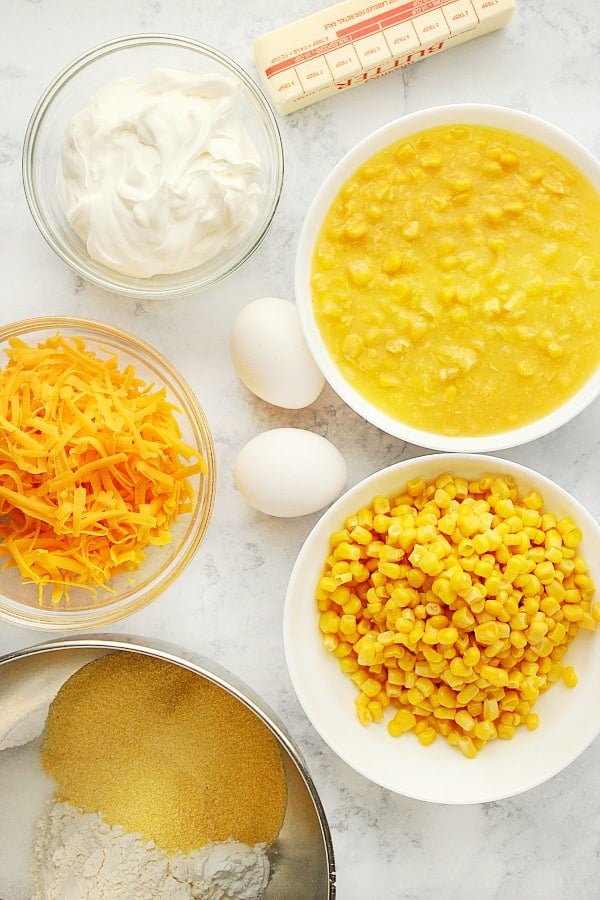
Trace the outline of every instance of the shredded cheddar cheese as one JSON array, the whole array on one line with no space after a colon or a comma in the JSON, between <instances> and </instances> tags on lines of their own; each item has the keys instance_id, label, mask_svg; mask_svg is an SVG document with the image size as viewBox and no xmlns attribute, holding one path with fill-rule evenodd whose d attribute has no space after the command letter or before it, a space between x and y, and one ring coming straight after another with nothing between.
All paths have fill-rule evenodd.
<instances>
[{"instance_id":1,"label":"shredded cheddar cheese","mask_svg":"<svg viewBox=\"0 0 600 900\"><path fill-rule=\"evenodd\" d=\"M50 585L53 603L69 596L69 589L75 585L96 592L98 586L110 591L109 580L117 574L139 569L149 545L165 545L173 539L171 529L176 517L192 510L193 490L190 477L207 471L206 462L194 448L185 443L175 415L177 408L167 400L165 388L158 389L139 378L132 364L120 369L116 355L103 359L87 348L82 337L65 338L58 334L33 347L14 337L6 351L8 363L0 372L0 555L8 557L3 568L17 566L23 580L36 583L41 606L46 585Z\"/></svg>"}]
</instances>

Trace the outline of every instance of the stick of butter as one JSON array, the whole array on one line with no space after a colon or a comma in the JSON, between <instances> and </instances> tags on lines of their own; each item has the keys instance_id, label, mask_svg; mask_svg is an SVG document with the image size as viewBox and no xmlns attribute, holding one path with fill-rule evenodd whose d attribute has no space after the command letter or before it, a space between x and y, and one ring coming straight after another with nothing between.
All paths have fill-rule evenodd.
<instances>
[{"instance_id":1,"label":"stick of butter","mask_svg":"<svg viewBox=\"0 0 600 900\"><path fill-rule=\"evenodd\" d=\"M493 31L507 24L514 10L515 0L377 0L365 3L358 0L344 1L260 37L253 44L255 63L269 99L280 114L285 115L339 92L393 71L438 52Z\"/></svg>"}]
</instances>

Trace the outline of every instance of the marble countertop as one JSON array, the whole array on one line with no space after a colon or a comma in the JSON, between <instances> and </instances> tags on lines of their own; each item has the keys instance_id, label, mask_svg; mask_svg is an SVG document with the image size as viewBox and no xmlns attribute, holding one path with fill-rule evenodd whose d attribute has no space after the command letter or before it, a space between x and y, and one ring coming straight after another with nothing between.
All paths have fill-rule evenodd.
<instances>
[{"instance_id":1,"label":"marble countertop","mask_svg":"<svg viewBox=\"0 0 600 900\"><path fill-rule=\"evenodd\" d=\"M526 900L581 900L598 896L600 877L598 833L600 798L600 740L596 740L570 767L545 784L515 798L477 806L437 806L388 793L353 772L326 747L303 714L287 674L282 645L282 610L288 577L297 552L318 515L279 521L252 511L233 487L232 468L239 449L255 434L280 425L307 428L326 436L346 453L349 486L384 465L427 452L382 434L348 409L329 388L307 410L291 412L271 407L250 395L237 378L229 356L229 331L234 316L248 301L266 294L292 298L294 253L299 228L316 187L346 150L374 129L403 114L429 106L459 102L497 103L530 112L566 129L596 155L600 155L600 6L596 0L517 0L517 12L508 27L279 120L287 169L282 197L269 234L253 257L235 275L206 293L175 302L135 302L107 294L75 277L44 243L29 214L22 189L20 161L23 135L33 106L49 80L72 58L102 40L133 32L156 31L179 33L217 46L256 76L250 48L254 37L322 7L316 0L265 0L218 2L214 0L111 0L83 4L77 0L0 0L0 322L44 314L69 314L98 319L131 330L176 363L203 403L214 434L218 463L218 486L214 515L207 534L189 568L151 606L116 625L111 631L165 640L218 660L260 693L284 721L303 752L325 806L333 837L340 900L401 900L522 898ZM557 433L499 455L533 467L559 482L600 518L598 453L600 449L600 400ZM43 633L0 624L0 654L41 641Z\"/></svg>"}]
</instances>

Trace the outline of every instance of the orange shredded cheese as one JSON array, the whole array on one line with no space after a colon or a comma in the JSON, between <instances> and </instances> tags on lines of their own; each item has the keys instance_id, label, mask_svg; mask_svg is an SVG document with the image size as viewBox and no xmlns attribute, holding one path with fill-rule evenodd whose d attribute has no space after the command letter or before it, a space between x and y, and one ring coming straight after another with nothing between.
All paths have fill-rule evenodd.
<instances>
[{"instance_id":1,"label":"orange shredded cheese","mask_svg":"<svg viewBox=\"0 0 600 900\"><path fill-rule=\"evenodd\" d=\"M190 477L208 472L205 460L195 449L184 442L175 414L180 410L167 400L165 388L158 389L139 378L132 364L120 369L116 355L103 359L87 348L82 337L65 338L58 334L33 347L14 337L5 351L9 362L0 372L0 556L8 557L2 568L17 566L23 580L37 584L39 601L42 605L45 586L50 584L53 603L68 597L71 586L85 587L95 593L99 586L110 591L109 580L117 574L139 569L149 545L165 545L173 539L171 529L176 517L192 510L194 492Z\"/></svg>"}]
</instances>

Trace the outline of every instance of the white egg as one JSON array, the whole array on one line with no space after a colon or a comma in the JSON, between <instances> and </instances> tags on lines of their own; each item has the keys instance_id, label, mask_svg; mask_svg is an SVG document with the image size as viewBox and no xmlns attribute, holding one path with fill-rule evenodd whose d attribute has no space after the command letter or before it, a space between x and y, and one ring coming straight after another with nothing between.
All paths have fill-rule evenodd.
<instances>
[{"instance_id":1,"label":"white egg","mask_svg":"<svg viewBox=\"0 0 600 900\"><path fill-rule=\"evenodd\" d=\"M297 308L293 302L281 298L265 297L251 302L240 311L233 322L230 340L230 349L233 365L238 375L247 388L264 401L277 406L289 409L298 409L306 407L315 401L324 387L324 378L313 359L304 338Z\"/></svg>"},{"instance_id":2,"label":"white egg","mask_svg":"<svg viewBox=\"0 0 600 900\"><path fill-rule=\"evenodd\" d=\"M264 432L251 439L239 453L234 468L235 485L251 506L266 514L279 517L303 516L316 511L332 502L342 491L346 485L347 469L344 458L338 449L324 437L306 430L291 428L280 428Z\"/></svg>"}]
</instances>

